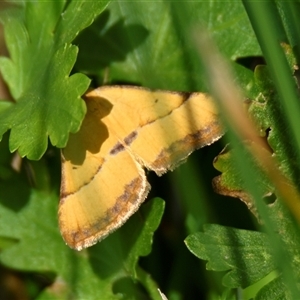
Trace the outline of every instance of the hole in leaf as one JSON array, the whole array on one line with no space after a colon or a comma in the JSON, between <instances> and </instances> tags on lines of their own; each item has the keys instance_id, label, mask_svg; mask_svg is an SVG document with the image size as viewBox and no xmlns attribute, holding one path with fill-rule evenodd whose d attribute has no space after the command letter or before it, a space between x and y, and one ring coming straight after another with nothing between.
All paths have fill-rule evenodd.
<instances>
[{"instance_id":1,"label":"hole in leaf","mask_svg":"<svg viewBox=\"0 0 300 300\"><path fill-rule=\"evenodd\" d=\"M248 57L241 57L236 59L236 62L241 65L253 71L257 65L265 65L266 63L263 57L257 56L250 56Z\"/></svg>"},{"instance_id":2,"label":"hole in leaf","mask_svg":"<svg viewBox=\"0 0 300 300\"><path fill-rule=\"evenodd\" d=\"M271 193L266 194L263 198L264 202L267 204L271 204L275 202L277 198L275 194L270 192Z\"/></svg>"},{"instance_id":3,"label":"hole in leaf","mask_svg":"<svg viewBox=\"0 0 300 300\"><path fill-rule=\"evenodd\" d=\"M271 130L271 128L268 128L265 130L266 134L267 139L269 136L269 134Z\"/></svg>"}]
</instances>

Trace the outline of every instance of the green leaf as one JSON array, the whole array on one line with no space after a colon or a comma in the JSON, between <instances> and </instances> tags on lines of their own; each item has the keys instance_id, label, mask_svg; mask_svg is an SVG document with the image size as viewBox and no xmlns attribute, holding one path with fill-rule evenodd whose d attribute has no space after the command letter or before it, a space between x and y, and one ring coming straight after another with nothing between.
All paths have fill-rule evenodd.
<instances>
[{"instance_id":1,"label":"green leaf","mask_svg":"<svg viewBox=\"0 0 300 300\"><path fill-rule=\"evenodd\" d=\"M4 25L6 42L11 58L0 57L0 70L9 87L11 92L17 103L9 107L4 111L0 113L0 136L10 128L11 132L9 147L11 152L18 150L21 156L26 156L31 159L39 159L46 150L49 137L52 144L58 147L64 147L68 139L69 132L74 132L78 130L86 110L85 105L81 97L88 87L90 80L83 74L75 74L69 76L76 59L78 48L70 43L81 30L91 24L93 20L105 7L108 1L95 2L77 1L71 1L67 7L65 1L40 2L28 2L21 8L6 11L1 14L1 19Z\"/></svg>"},{"instance_id":2,"label":"green leaf","mask_svg":"<svg viewBox=\"0 0 300 300\"><path fill-rule=\"evenodd\" d=\"M199 1L179 3L159 0L157 1L127 3L123 1L113 1L109 4L108 9L92 26L81 34L76 41L81 49L94 49L90 51L80 51L77 64L78 68L99 76L98 84L103 83L103 77L110 82L123 82L141 85L156 89L163 89L185 91L203 91L205 87L203 73L203 68L199 61L198 55L194 51L195 41L192 37L194 28L198 29L196 34L201 34L201 28L196 27L201 24L208 27L220 48L224 50L227 57L234 59L238 57L260 55L260 50L242 5L238 1L220 2L213 2L208 9L207 3ZM107 73L104 74L102 68L106 68Z\"/></svg>"},{"instance_id":3,"label":"green leaf","mask_svg":"<svg viewBox=\"0 0 300 300\"><path fill-rule=\"evenodd\" d=\"M272 252L266 235L259 232L231 228L218 225L206 224L204 227L204 232L195 233L188 236L185 241L188 248L191 252L199 258L208 261L206 266L208 270L221 271L231 270L223 277L223 284L228 287L246 287L259 280L275 269L275 267L271 252Z\"/></svg>"},{"instance_id":4,"label":"green leaf","mask_svg":"<svg viewBox=\"0 0 300 300\"><path fill-rule=\"evenodd\" d=\"M255 298L255 300L275 300L286 299L290 299L290 295L288 291L281 278L276 278L268 284L261 289L257 294Z\"/></svg>"}]
</instances>

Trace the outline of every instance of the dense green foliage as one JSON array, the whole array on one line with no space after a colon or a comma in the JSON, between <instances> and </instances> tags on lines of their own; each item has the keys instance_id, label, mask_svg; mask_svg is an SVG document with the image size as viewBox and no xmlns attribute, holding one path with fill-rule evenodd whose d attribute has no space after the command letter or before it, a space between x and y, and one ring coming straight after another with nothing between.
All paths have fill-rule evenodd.
<instances>
[{"instance_id":1,"label":"dense green foliage","mask_svg":"<svg viewBox=\"0 0 300 300\"><path fill-rule=\"evenodd\" d=\"M0 72L9 89L10 98L0 100L0 261L0 299L14 293L14 299L161 299L158 288L171 300L184 299L295 299L299 296L300 261L299 198L290 192L299 189L300 123L300 111L297 76L300 34L298 1L188 1L182 2L158 0L148 2L57 0L53 1L8 1L0 12L0 19L9 56L0 56ZM131 84L157 89L180 91L208 91L214 93L207 69L197 50L197 39L207 31L233 72L232 80L243 93L247 113L254 122L257 132L268 146L270 157L275 161L273 172L268 172L258 158L253 158L249 149L253 141L241 141L224 110L224 122L229 130L222 143L230 142L230 147L218 155L224 145L220 143L199 150L174 172L157 180L150 175L153 191L137 213L122 227L103 241L88 249L77 253L64 244L59 232L57 217L60 177L60 158L58 149L66 145L70 133L78 131L86 111L82 97L86 90L104 84ZM212 190L211 183L215 175L214 188L224 195L240 198L247 206L238 200L218 195ZM280 181L274 179L274 172L289 183L283 191ZM8 288L8 278L15 278L15 288ZM15 151L23 158L17 165L11 163L20 160ZM24 293L18 296L16 291Z\"/></svg>"}]
</instances>

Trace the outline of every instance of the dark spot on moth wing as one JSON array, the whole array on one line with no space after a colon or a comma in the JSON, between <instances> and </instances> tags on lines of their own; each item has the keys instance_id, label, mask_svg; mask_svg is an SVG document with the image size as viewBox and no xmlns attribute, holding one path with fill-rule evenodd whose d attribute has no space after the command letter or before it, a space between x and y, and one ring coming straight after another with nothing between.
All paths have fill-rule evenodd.
<instances>
[{"instance_id":1,"label":"dark spot on moth wing","mask_svg":"<svg viewBox=\"0 0 300 300\"><path fill-rule=\"evenodd\" d=\"M135 131L131 132L127 137L125 137L124 141L125 145L129 146L136 138L138 135L137 131Z\"/></svg>"},{"instance_id":2,"label":"dark spot on moth wing","mask_svg":"<svg viewBox=\"0 0 300 300\"><path fill-rule=\"evenodd\" d=\"M125 148L119 141L112 149L110 152L110 155L115 155L119 153L120 152L124 151L125 149Z\"/></svg>"},{"instance_id":3,"label":"dark spot on moth wing","mask_svg":"<svg viewBox=\"0 0 300 300\"><path fill-rule=\"evenodd\" d=\"M116 144L112 149L110 152L110 155L115 155L119 153L120 152L125 150L125 147L123 146L125 145L128 146L135 140L138 135L137 131L133 131L126 137L124 139L124 145L122 143L118 142Z\"/></svg>"}]
</instances>

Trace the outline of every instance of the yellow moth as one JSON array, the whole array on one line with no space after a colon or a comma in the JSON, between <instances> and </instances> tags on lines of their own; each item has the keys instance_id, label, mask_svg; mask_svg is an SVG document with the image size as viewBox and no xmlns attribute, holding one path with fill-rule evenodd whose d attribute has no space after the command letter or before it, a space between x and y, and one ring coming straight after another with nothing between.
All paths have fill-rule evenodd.
<instances>
[{"instance_id":1,"label":"yellow moth","mask_svg":"<svg viewBox=\"0 0 300 300\"><path fill-rule=\"evenodd\" d=\"M79 250L90 246L101 240L118 228L137 210L148 194L150 187L146 178L144 168L154 171L159 175L173 169L189 155L194 150L210 144L220 138L223 132L218 112L213 101L206 93L182 93L167 91L152 91L144 88L125 86L103 86L86 94L85 99L87 107L87 112L79 132L71 134L66 148L62 150L62 171L61 198L59 208L59 224L62 235L66 243L72 248Z\"/></svg>"}]
</instances>

